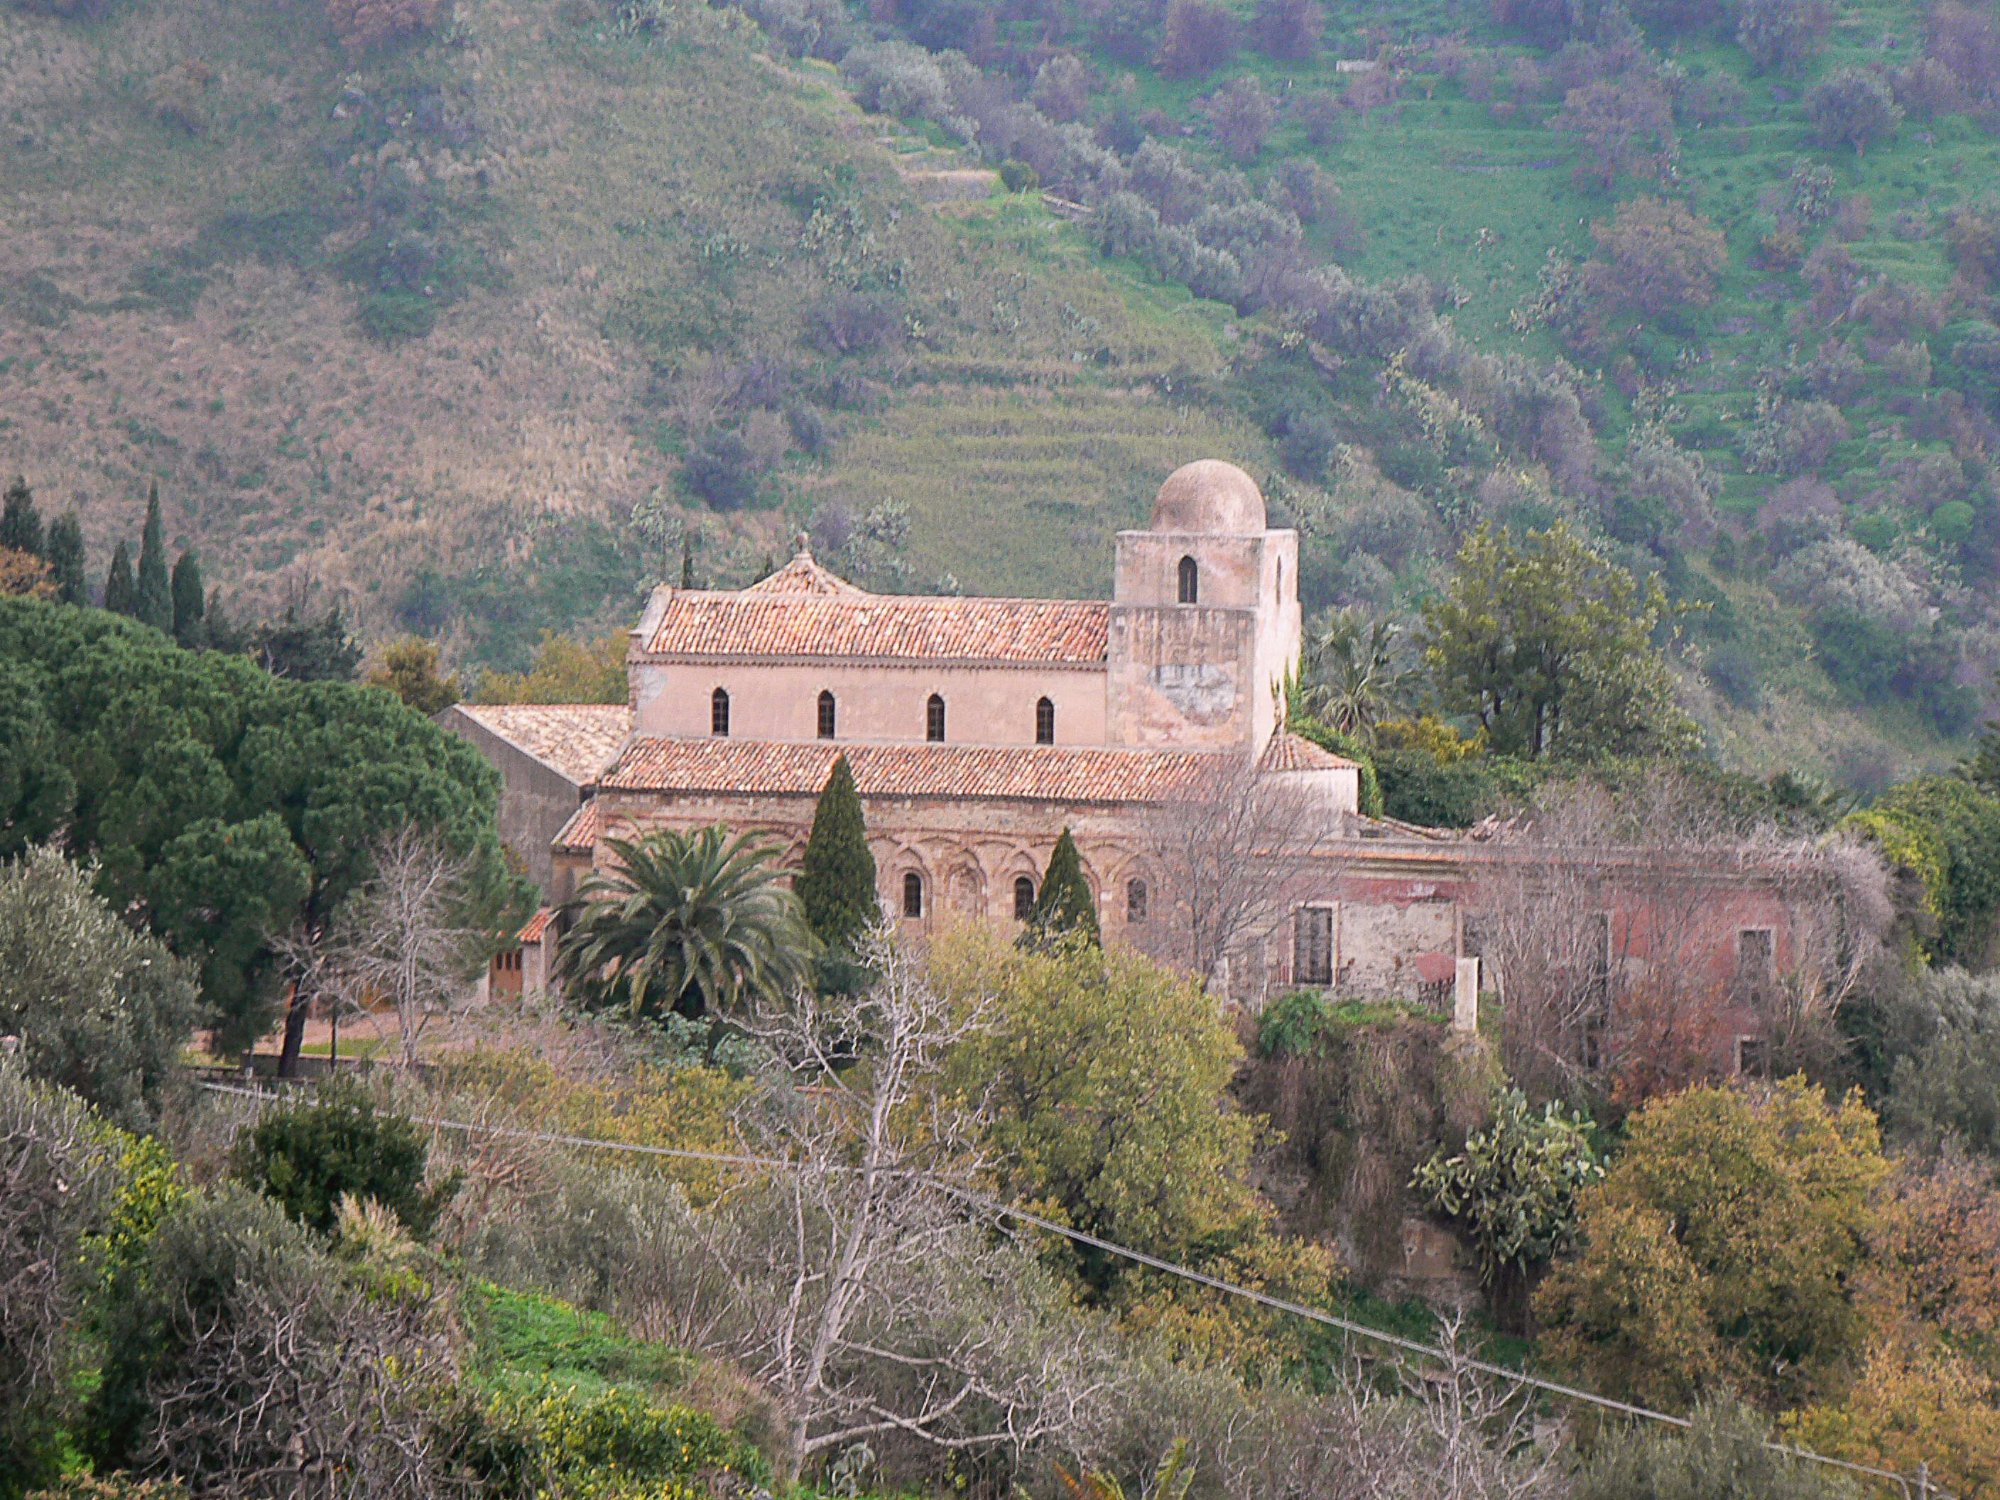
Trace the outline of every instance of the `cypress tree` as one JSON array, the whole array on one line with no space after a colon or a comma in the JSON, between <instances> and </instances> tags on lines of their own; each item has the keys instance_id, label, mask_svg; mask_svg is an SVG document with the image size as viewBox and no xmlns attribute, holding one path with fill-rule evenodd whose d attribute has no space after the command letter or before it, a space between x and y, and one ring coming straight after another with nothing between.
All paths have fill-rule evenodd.
<instances>
[{"instance_id":1,"label":"cypress tree","mask_svg":"<svg viewBox=\"0 0 2000 1500\"><path fill-rule=\"evenodd\" d=\"M171 579L171 588L174 637L179 644L189 649L204 649L207 644L204 592L198 556L193 550L181 552L174 566Z\"/></svg>"},{"instance_id":2,"label":"cypress tree","mask_svg":"<svg viewBox=\"0 0 2000 1500\"><path fill-rule=\"evenodd\" d=\"M156 481L150 488L138 567L134 615L143 622L167 634L174 630L174 605L166 557L158 490Z\"/></svg>"},{"instance_id":3,"label":"cypress tree","mask_svg":"<svg viewBox=\"0 0 2000 1500\"><path fill-rule=\"evenodd\" d=\"M85 547L79 518L72 508L49 526L46 538L46 552L61 603L87 605L90 601L86 570Z\"/></svg>"},{"instance_id":4,"label":"cypress tree","mask_svg":"<svg viewBox=\"0 0 2000 1500\"><path fill-rule=\"evenodd\" d=\"M137 602L135 585L128 546L121 540L115 548L104 589L103 606L106 610L128 616L135 616Z\"/></svg>"},{"instance_id":5,"label":"cypress tree","mask_svg":"<svg viewBox=\"0 0 2000 1500\"><path fill-rule=\"evenodd\" d=\"M0 548L10 548L38 557L46 557L43 527L30 489L23 477L17 475L5 491L4 504L0 506Z\"/></svg>"},{"instance_id":6,"label":"cypress tree","mask_svg":"<svg viewBox=\"0 0 2000 1500\"><path fill-rule=\"evenodd\" d=\"M851 953L860 936L879 919L876 866L868 846L862 808L848 759L843 755L837 759L820 796L795 889L811 930L832 950Z\"/></svg>"},{"instance_id":7,"label":"cypress tree","mask_svg":"<svg viewBox=\"0 0 2000 1500\"><path fill-rule=\"evenodd\" d=\"M1070 831L1066 826L1054 848L1023 937L1036 945L1049 944L1073 935L1095 945L1101 941L1094 900L1083 874L1079 852Z\"/></svg>"}]
</instances>

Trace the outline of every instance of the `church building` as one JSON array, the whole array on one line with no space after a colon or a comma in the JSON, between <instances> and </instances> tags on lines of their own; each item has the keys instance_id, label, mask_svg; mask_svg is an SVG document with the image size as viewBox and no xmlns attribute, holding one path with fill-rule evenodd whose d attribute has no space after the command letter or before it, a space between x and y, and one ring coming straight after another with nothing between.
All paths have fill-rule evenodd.
<instances>
[{"instance_id":1,"label":"church building","mask_svg":"<svg viewBox=\"0 0 2000 1500\"><path fill-rule=\"evenodd\" d=\"M1106 939L1173 956L1189 904L1191 821L1226 788L1253 784L1289 826L1252 832L1251 844L1219 858L1270 870L1259 916L1232 929L1228 951L1194 964L1245 1004L1294 985L1341 987L1449 1004L1454 981L1478 947L1475 886L1498 854L1467 837L1364 817L1357 765L1286 731L1285 684L1301 652L1297 532L1271 526L1258 485L1235 465L1206 459L1176 470L1160 488L1146 529L1119 532L1108 601L878 595L818 564L805 545L774 574L742 590L656 588L630 638L626 705L455 706L442 719L481 748L503 773L502 829L551 903L495 975L496 989L541 987L558 931L551 914L608 855L602 840L659 827L760 830L797 855L836 756L847 755L861 796L885 906L915 935L955 920L1014 923L1027 913L1057 837L1073 832ZM1775 930L1775 897L1738 880L1725 919L1760 934ZM1640 921L1606 916L1606 951Z\"/></svg>"}]
</instances>

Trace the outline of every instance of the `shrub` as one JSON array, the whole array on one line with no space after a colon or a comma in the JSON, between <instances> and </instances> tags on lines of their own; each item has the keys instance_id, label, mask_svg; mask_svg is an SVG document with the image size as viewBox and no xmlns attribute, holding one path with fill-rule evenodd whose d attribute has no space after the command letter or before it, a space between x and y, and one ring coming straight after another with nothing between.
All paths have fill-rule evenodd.
<instances>
[{"instance_id":1,"label":"shrub","mask_svg":"<svg viewBox=\"0 0 2000 1500\"><path fill-rule=\"evenodd\" d=\"M72 1093L28 1080L15 1060L0 1058L0 1217L0 1405L0 1496L10 1496L58 1471L62 1427L69 1413L75 1332L88 1286L86 1244L102 1227L117 1182L116 1161L103 1128Z\"/></svg>"},{"instance_id":2,"label":"shrub","mask_svg":"<svg viewBox=\"0 0 2000 1500\"><path fill-rule=\"evenodd\" d=\"M433 1414L452 1377L449 1304L408 1267L338 1261L270 1202L227 1183L214 1194L188 1198L171 1210L150 1239L142 1265L107 1311L102 1379L91 1400L88 1446L99 1467L131 1466L183 1477L204 1494L263 1494L275 1474L340 1473L356 1494L433 1494L444 1478Z\"/></svg>"},{"instance_id":3,"label":"shrub","mask_svg":"<svg viewBox=\"0 0 2000 1500\"><path fill-rule=\"evenodd\" d=\"M1579 1196L1584 1189L1604 1176L1604 1165L1592 1141L1588 1121L1550 1101L1537 1115L1517 1088L1498 1093L1489 1125L1468 1135L1462 1150L1452 1154L1441 1148L1419 1166L1410 1184L1426 1207L1456 1221L1472 1241L1485 1282L1519 1284L1534 1267L1573 1247L1579 1229Z\"/></svg>"},{"instance_id":4,"label":"shrub","mask_svg":"<svg viewBox=\"0 0 2000 1500\"><path fill-rule=\"evenodd\" d=\"M415 1235L426 1235L457 1186L451 1178L427 1190L423 1185L429 1148L420 1130L404 1116L380 1112L358 1085L331 1079L312 1097L270 1112L238 1142L233 1163L236 1176L278 1204L292 1219L324 1235L334 1228L342 1198L372 1199L395 1214Z\"/></svg>"},{"instance_id":5,"label":"shrub","mask_svg":"<svg viewBox=\"0 0 2000 1500\"><path fill-rule=\"evenodd\" d=\"M550 1382L528 1392L502 1392L463 1407L454 1419L451 1446L456 1460L498 1496L560 1495L585 1500L640 1494L692 1498L697 1491L670 1485L655 1491L659 1482L734 1475L762 1484L770 1479L768 1464L704 1413L681 1408L657 1408L629 1391L613 1388L588 1396Z\"/></svg>"},{"instance_id":6,"label":"shrub","mask_svg":"<svg viewBox=\"0 0 2000 1500\"><path fill-rule=\"evenodd\" d=\"M426 337L435 329L438 313L438 302L416 291L394 289L369 292L361 298L357 308L357 316L365 334L383 343L392 345Z\"/></svg>"},{"instance_id":7,"label":"shrub","mask_svg":"<svg viewBox=\"0 0 2000 1500\"><path fill-rule=\"evenodd\" d=\"M683 488L718 511L735 511L757 498L764 472L742 434L728 429L712 428L697 441L686 457L679 478Z\"/></svg>"},{"instance_id":8,"label":"shrub","mask_svg":"<svg viewBox=\"0 0 2000 1500\"><path fill-rule=\"evenodd\" d=\"M1234 56L1237 45L1237 24L1227 7L1204 0L1171 0L1163 25L1161 46L1155 61L1163 73L1172 78L1195 78L1214 72Z\"/></svg>"},{"instance_id":9,"label":"shrub","mask_svg":"<svg viewBox=\"0 0 2000 1500\"><path fill-rule=\"evenodd\" d=\"M1603 1434L1578 1474L1572 1500L1708 1500L1727 1495L1743 1500L1857 1500L1861 1493L1842 1475L1769 1448L1766 1421L1756 1410L1727 1401L1698 1406L1688 1431L1668 1431L1651 1425Z\"/></svg>"},{"instance_id":10,"label":"shrub","mask_svg":"<svg viewBox=\"0 0 2000 1500\"><path fill-rule=\"evenodd\" d=\"M1010 158L1001 164L999 171L1002 184L1007 192L1016 194L1036 192L1040 185L1040 178L1034 167L1016 158Z\"/></svg>"},{"instance_id":11,"label":"shrub","mask_svg":"<svg viewBox=\"0 0 2000 1500\"><path fill-rule=\"evenodd\" d=\"M446 0L326 0L327 15L342 43L352 52L361 53L431 29L446 11Z\"/></svg>"},{"instance_id":12,"label":"shrub","mask_svg":"<svg viewBox=\"0 0 2000 1500\"><path fill-rule=\"evenodd\" d=\"M1857 68L1842 68L1827 76L1810 90L1804 103L1816 137L1822 146L1849 144L1858 156L1864 155L1867 146L1894 134L1904 115L1887 84L1875 74Z\"/></svg>"},{"instance_id":13,"label":"shrub","mask_svg":"<svg viewBox=\"0 0 2000 1500\"><path fill-rule=\"evenodd\" d=\"M194 973L155 939L134 933L92 889L91 873L76 867L51 847L39 847L0 869L0 1033L20 1036L27 1072L74 1091L113 1121L138 1130L151 1124L173 1082L179 1050L196 1020L198 999Z\"/></svg>"},{"instance_id":14,"label":"shrub","mask_svg":"<svg viewBox=\"0 0 2000 1500\"><path fill-rule=\"evenodd\" d=\"M1314 0L1259 0L1249 28L1251 43L1257 50L1274 59L1302 61L1312 58L1319 48L1325 27L1324 13Z\"/></svg>"},{"instance_id":15,"label":"shrub","mask_svg":"<svg viewBox=\"0 0 2000 1500\"><path fill-rule=\"evenodd\" d=\"M1759 71L1796 72L1821 50L1833 18L1828 0L1741 0L1737 13L1737 38Z\"/></svg>"}]
</instances>

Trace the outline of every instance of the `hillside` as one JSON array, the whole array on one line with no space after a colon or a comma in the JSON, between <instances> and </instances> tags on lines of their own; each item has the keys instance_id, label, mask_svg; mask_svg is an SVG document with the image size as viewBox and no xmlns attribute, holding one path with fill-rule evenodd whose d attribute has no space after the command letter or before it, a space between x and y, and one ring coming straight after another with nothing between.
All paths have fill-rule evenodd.
<instances>
[{"instance_id":1,"label":"hillside","mask_svg":"<svg viewBox=\"0 0 2000 1500\"><path fill-rule=\"evenodd\" d=\"M1323 542L1303 578L1315 600L1408 617L1458 536L1480 520L1533 525L1564 514L1599 532L1684 602L1682 666L1692 701L1725 757L1764 768L1792 757L1863 786L1948 753L1991 698L2000 520L1993 479L1995 326L2000 27L1988 7L1798 3L1442 6L1413 0L1356 11L1289 0L993 8L903 0L897 34L933 49L951 49L1034 106L1040 118L994 108L952 75L955 54L933 50L953 95L943 122L993 157L1016 153L1096 208L1085 226L1107 253L1232 302L1251 336L1217 402L1266 426L1294 479L1333 492L1330 512L1299 517ZM1044 131L1069 119L1113 154L1085 167L1062 161Z\"/></svg>"},{"instance_id":2,"label":"hillside","mask_svg":"<svg viewBox=\"0 0 2000 1500\"><path fill-rule=\"evenodd\" d=\"M1810 0L1617 9L1396 2L1355 14L1294 0L1015 4L753 0L741 11L661 0L464 0L426 31L351 50L319 6L125 0L84 19L1 7L0 469L26 471L48 510L80 505L96 571L157 477L172 534L252 610L318 591L351 599L367 631L439 634L458 663L518 666L541 629L624 624L649 578L747 579L803 526L832 565L879 586L1051 594L1103 592L1112 530L1138 517L1161 473L1198 452L1243 460L1306 536L1306 601L1409 620L1471 526L1577 519L1685 604L1676 655L1686 695L1725 760L1763 771L1791 762L1865 788L1957 754L2000 665L2000 516L1992 470L2000 357L1989 279L2000 271L1994 80L2000 27L1982 12L1888 0L1823 9ZM1823 84L1854 75L1877 116L1828 136Z\"/></svg>"},{"instance_id":3,"label":"hillside","mask_svg":"<svg viewBox=\"0 0 2000 1500\"><path fill-rule=\"evenodd\" d=\"M934 213L919 200L926 142L856 110L826 69L774 62L739 17L698 6L650 8L658 24L622 25L611 7L472 0L437 35L350 57L314 6L132 0L89 22L0 8L0 202L0 469L25 471L47 511L80 506L96 572L114 540L134 533L147 479L160 480L172 545L200 547L210 576L263 608L309 581L352 598L368 630L444 631L471 658L517 663L542 627L627 620L642 582L680 567L682 517L699 530L698 569L743 578L813 513L860 570L902 579L889 548L904 523L884 501L909 502L913 586L950 571L969 589L1059 592L1102 588L1112 529L1138 516L1160 473L1195 453L1256 449L1255 433L1155 394L1166 371L1219 372L1231 340L1225 313L1105 267L1037 207L993 194ZM722 472L708 504L674 480L686 450L706 435ZM1023 550L996 539L1054 532L1059 544Z\"/></svg>"}]
</instances>

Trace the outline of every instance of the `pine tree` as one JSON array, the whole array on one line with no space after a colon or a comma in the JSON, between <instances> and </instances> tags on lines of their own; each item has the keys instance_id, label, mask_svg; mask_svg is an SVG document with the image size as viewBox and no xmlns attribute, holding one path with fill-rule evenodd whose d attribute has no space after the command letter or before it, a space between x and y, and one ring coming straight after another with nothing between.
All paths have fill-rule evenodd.
<instances>
[{"instance_id":1,"label":"pine tree","mask_svg":"<svg viewBox=\"0 0 2000 1500\"><path fill-rule=\"evenodd\" d=\"M207 645L205 597L198 556L193 550L181 552L172 571L171 586L174 637L179 644L188 649L204 649Z\"/></svg>"},{"instance_id":2,"label":"pine tree","mask_svg":"<svg viewBox=\"0 0 2000 1500\"><path fill-rule=\"evenodd\" d=\"M167 562L157 483L150 487L138 567L134 614L141 621L163 632L172 633L175 623L173 598Z\"/></svg>"},{"instance_id":3,"label":"pine tree","mask_svg":"<svg viewBox=\"0 0 2000 1500\"><path fill-rule=\"evenodd\" d=\"M87 579L85 547L79 518L73 508L50 524L46 538L46 554L58 592L57 597L62 603L86 605L91 601Z\"/></svg>"},{"instance_id":4,"label":"pine tree","mask_svg":"<svg viewBox=\"0 0 2000 1500\"><path fill-rule=\"evenodd\" d=\"M36 557L46 557L43 527L30 489L23 477L17 476L5 491L4 506L0 508L0 547L24 552Z\"/></svg>"},{"instance_id":5,"label":"pine tree","mask_svg":"<svg viewBox=\"0 0 2000 1500\"><path fill-rule=\"evenodd\" d=\"M1074 935L1094 945L1101 941L1094 900L1082 870L1080 855L1069 828L1064 829L1054 849L1022 938L1035 946L1046 946Z\"/></svg>"},{"instance_id":6,"label":"pine tree","mask_svg":"<svg viewBox=\"0 0 2000 1500\"><path fill-rule=\"evenodd\" d=\"M876 866L868 845L862 807L848 760L843 754L836 760L819 800L795 888L809 926L829 949L851 953L860 936L879 919Z\"/></svg>"},{"instance_id":7,"label":"pine tree","mask_svg":"<svg viewBox=\"0 0 2000 1500\"><path fill-rule=\"evenodd\" d=\"M115 548L104 589L103 606L106 610L128 616L136 615L136 588L127 544L121 540Z\"/></svg>"}]
</instances>

